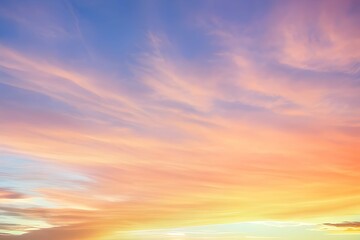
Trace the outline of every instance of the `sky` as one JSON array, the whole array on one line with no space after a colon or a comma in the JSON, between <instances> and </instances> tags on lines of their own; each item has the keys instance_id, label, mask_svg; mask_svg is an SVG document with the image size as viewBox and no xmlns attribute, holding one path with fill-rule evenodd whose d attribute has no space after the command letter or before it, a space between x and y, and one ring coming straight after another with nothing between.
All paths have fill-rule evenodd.
<instances>
[{"instance_id":1,"label":"sky","mask_svg":"<svg viewBox=\"0 0 360 240\"><path fill-rule=\"evenodd\" d=\"M360 236L360 1L354 0L215 0L105 0L0 0L0 240L270 240L357 240Z\"/></svg>"}]
</instances>

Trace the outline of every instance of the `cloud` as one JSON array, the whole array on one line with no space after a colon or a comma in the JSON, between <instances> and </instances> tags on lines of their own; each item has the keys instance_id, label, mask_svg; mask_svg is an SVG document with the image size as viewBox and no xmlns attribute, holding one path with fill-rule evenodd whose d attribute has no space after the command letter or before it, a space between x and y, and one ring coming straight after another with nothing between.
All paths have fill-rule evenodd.
<instances>
[{"instance_id":1,"label":"cloud","mask_svg":"<svg viewBox=\"0 0 360 240\"><path fill-rule=\"evenodd\" d=\"M75 226L77 225L69 227L58 227L45 229L37 230L21 235L14 236L8 235L4 235L0 237L5 240L31 240L46 239L50 238L56 240L66 240L79 239L90 240L95 239L100 235L97 231L90 227L82 226Z\"/></svg>"},{"instance_id":2,"label":"cloud","mask_svg":"<svg viewBox=\"0 0 360 240\"><path fill-rule=\"evenodd\" d=\"M23 199L27 197L24 194L14 191L10 189L2 188L0 188L0 201L3 200L10 200Z\"/></svg>"},{"instance_id":3,"label":"cloud","mask_svg":"<svg viewBox=\"0 0 360 240\"><path fill-rule=\"evenodd\" d=\"M348 221L350 222L334 223L324 223L324 225L333 227L346 228L360 228L360 222L352 222Z\"/></svg>"},{"instance_id":4,"label":"cloud","mask_svg":"<svg viewBox=\"0 0 360 240\"><path fill-rule=\"evenodd\" d=\"M360 33L356 26L359 19L358 15L353 13L351 10L359 4L355 1L338 1L318 1L315 3L311 1L292 1L285 5L278 5L274 11L272 17L274 30L271 30L272 40L273 46L277 46L279 51L276 58L282 63L298 68L319 71L340 71L350 73L356 73L360 70L357 65L360 56L352 50L359 47L359 43L358 39Z\"/></svg>"},{"instance_id":5,"label":"cloud","mask_svg":"<svg viewBox=\"0 0 360 240\"><path fill-rule=\"evenodd\" d=\"M334 227L347 227L356 228L360 227L360 222L344 222L340 223L324 223L324 225Z\"/></svg>"},{"instance_id":6,"label":"cloud","mask_svg":"<svg viewBox=\"0 0 360 240\"><path fill-rule=\"evenodd\" d=\"M329 231L331 233L360 233L360 222L352 221L344 221L346 222L336 223L325 223L323 224L323 228L325 231Z\"/></svg>"}]
</instances>

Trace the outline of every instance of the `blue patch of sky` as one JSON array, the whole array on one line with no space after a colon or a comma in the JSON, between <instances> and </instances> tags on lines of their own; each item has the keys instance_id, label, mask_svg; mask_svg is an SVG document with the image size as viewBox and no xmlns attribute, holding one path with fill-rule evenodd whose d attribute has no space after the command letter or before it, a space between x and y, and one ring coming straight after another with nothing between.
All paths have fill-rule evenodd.
<instances>
[{"instance_id":1,"label":"blue patch of sky","mask_svg":"<svg viewBox=\"0 0 360 240\"><path fill-rule=\"evenodd\" d=\"M57 165L36 160L27 157L10 154L0 154L0 162L1 166L0 173L0 188L8 188L21 193L33 196L36 195L36 189L41 188L63 189L82 190L86 188L86 184L92 181L91 179L84 174Z\"/></svg>"}]
</instances>

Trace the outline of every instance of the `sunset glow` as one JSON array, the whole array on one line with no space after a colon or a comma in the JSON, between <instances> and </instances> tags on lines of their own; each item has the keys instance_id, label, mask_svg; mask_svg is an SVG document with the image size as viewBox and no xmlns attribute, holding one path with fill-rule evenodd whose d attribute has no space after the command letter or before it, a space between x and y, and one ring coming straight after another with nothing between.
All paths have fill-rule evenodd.
<instances>
[{"instance_id":1,"label":"sunset glow","mask_svg":"<svg viewBox=\"0 0 360 240\"><path fill-rule=\"evenodd\" d=\"M342 0L117 0L0 0L0 240L195 240L199 239L234 240L355 240L360 238L360 1Z\"/></svg>"}]
</instances>

